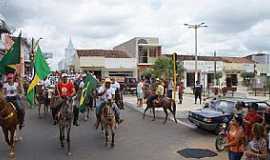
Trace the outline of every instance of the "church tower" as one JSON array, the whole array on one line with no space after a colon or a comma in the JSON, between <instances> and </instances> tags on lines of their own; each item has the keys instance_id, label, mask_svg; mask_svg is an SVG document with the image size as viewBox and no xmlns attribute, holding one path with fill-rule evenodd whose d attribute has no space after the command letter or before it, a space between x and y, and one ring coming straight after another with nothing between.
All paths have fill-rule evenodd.
<instances>
[{"instance_id":1,"label":"church tower","mask_svg":"<svg viewBox=\"0 0 270 160\"><path fill-rule=\"evenodd\" d=\"M69 42L67 48L65 48L65 58L64 56L65 60L65 66L66 70L70 71L70 70L74 64L76 51L72 42L71 38L70 37Z\"/></svg>"}]
</instances>

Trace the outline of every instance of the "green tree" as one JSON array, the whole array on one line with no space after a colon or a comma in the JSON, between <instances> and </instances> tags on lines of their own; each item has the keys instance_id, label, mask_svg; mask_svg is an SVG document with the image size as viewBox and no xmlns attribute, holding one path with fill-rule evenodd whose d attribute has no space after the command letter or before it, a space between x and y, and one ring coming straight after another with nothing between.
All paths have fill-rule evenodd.
<instances>
[{"instance_id":1,"label":"green tree","mask_svg":"<svg viewBox=\"0 0 270 160\"><path fill-rule=\"evenodd\" d=\"M171 58L163 57L161 57L157 59L152 67L153 71L152 73L157 77L164 78L164 79L168 79L169 77L173 77L173 62ZM182 78L183 76L184 71L184 67L183 67L182 63L178 63L177 66L177 71L178 77Z\"/></svg>"}]
</instances>

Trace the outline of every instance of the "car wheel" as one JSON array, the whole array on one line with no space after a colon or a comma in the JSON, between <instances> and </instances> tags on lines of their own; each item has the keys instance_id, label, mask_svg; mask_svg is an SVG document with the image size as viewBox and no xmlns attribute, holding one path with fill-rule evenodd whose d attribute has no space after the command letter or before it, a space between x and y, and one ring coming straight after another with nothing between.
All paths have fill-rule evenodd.
<instances>
[{"instance_id":1,"label":"car wheel","mask_svg":"<svg viewBox=\"0 0 270 160\"><path fill-rule=\"evenodd\" d=\"M215 146L217 151L220 152L224 151L225 147L224 146L226 143L226 139L224 134L221 134L217 136L215 142Z\"/></svg>"}]
</instances>

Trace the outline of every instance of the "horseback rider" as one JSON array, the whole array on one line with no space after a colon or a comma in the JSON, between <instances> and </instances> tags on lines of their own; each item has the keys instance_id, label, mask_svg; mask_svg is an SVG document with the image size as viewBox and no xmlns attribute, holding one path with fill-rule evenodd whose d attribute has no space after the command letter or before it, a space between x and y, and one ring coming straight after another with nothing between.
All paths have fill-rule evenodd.
<instances>
[{"instance_id":1,"label":"horseback rider","mask_svg":"<svg viewBox=\"0 0 270 160\"><path fill-rule=\"evenodd\" d=\"M155 89L154 94L150 96L149 97L147 100L147 104L149 103L153 104L153 103L156 99L158 103L161 97L162 98L164 94L164 88L159 78L157 78L156 81L156 85L157 85Z\"/></svg>"},{"instance_id":2,"label":"horseback rider","mask_svg":"<svg viewBox=\"0 0 270 160\"><path fill-rule=\"evenodd\" d=\"M68 97L72 97L76 95L75 87L74 86L73 82L69 81L68 80L68 75L65 73L62 74L62 78L61 80L57 85L57 89L58 97L59 95L62 99L61 103L55 108L57 108L57 112L59 111L62 105L65 101L64 99ZM53 123L56 124L56 123L57 122Z\"/></svg>"},{"instance_id":3,"label":"horseback rider","mask_svg":"<svg viewBox=\"0 0 270 160\"><path fill-rule=\"evenodd\" d=\"M98 119L96 124L98 128L98 125L100 118L101 111L103 107L104 107L107 102L112 102L113 98L114 91L113 90L111 86L112 81L108 78L106 78L104 82L104 85L100 86L98 90L98 94L100 102L96 107L96 111L97 117ZM115 113L115 117L117 122L120 123L124 120L120 118L120 111L116 104L114 103L112 103L112 108Z\"/></svg>"},{"instance_id":4,"label":"horseback rider","mask_svg":"<svg viewBox=\"0 0 270 160\"><path fill-rule=\"evenodd\" d=\"M20 130L24 125L24 122L25 112L23 107L22 106L20 102L19 91L21 94L22 88L22 86L19 80L19 83L14 81L15 77L13 73L9 73L7 76L7 83L4 84L3 87L4 94L7 101L13 103L16 108L18 115L19 122L19 126Z\"/></svg>"}]
</instances>

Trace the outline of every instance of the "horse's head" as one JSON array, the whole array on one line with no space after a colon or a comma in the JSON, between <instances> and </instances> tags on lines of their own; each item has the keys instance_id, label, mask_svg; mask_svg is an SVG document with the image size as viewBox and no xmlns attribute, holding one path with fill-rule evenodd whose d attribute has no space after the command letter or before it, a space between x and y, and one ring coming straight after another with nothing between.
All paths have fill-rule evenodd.
<instances>
[{"instance_id":1,"label":"horse's head","mask_svg":"<svg viewBox=\"0 0 270 160\"><path fill-rule=\"evenodd\" d=\"M63 103L60 111L63 117L64 116L72 116L73 114L73 101L71 97L66 97L68 98L64 98L64 103Z\"/></svg>"}]
</instances>

